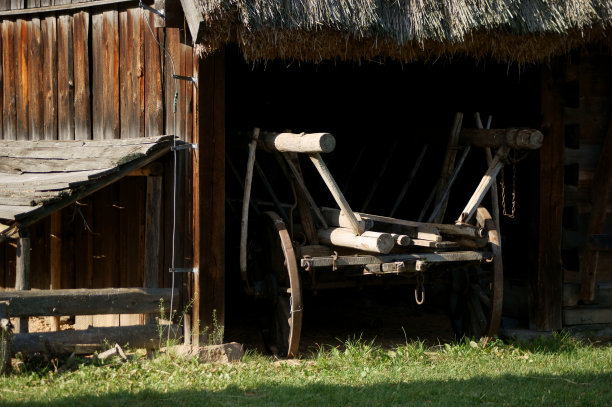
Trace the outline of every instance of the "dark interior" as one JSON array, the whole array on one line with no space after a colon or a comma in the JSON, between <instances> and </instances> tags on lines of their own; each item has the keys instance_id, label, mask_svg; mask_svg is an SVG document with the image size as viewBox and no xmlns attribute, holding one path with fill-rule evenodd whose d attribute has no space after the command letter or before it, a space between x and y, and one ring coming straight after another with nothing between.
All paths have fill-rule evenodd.
<instances>
[{"instance_id":1,"label":"dark interior","mask_svg":"<svg viewBox=\"0 0 612 407\"><path fill-rule=\"evenodd\" d=\"M228 201L226 238L227 278L227 324L230 329L245 317L238 262L242 190L237 179L243 179L247 157L247 135L256 126L263 131L328 132L334 135L337 142L335 151L323 157L353 210L388 216L423 146L428 145L425 158L394 217L416 221L424 203L439 177L447 142L455 113L464 112L463 127L475 127L474 112L480 112L484 123L491 114L493 128L516 127L540 128L540 92L539 69L535 67L510 65L460 58L448 59L427 63L401 64L395 61L350 63L346 62L327 62L320 64L275 61L246 63L237 50L229 49L226 55L226 113L228 164L226 180ZM527 285L528 265L538 263L527 258L537 256L538 170L538 152L531 152L516 164L516 219L504 218L501 224L506 285ZM453 223L471 196L486 169L485 155L481 148L473 148L451 192L445 222ZM258 152L258 160L282 203L293 203L293 197L288 183L269 153ZM306 183L320 206L336 206L320 177L307 157L301 157L301 164ZM259 177L255 173L252 192L253 200L271 201ZM513 182L513 165L506 165L505 172L507 210L511 210L511 194ZM355 296L354 290L339 291L331 296L342 302ZM411 293L403 301L414 303ZM528 315L511 315L525 321Z\"/></svg>"}]
</instances>

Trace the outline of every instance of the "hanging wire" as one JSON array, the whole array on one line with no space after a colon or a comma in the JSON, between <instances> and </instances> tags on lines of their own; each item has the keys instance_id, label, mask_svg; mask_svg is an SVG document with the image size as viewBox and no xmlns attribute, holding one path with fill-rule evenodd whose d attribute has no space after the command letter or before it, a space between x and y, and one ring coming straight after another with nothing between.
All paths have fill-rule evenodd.
<instances>
[{"instance_id":1,"label":"hanging wire","mask_svg":"<svg viewBox=\"0 0 612 407\"><path fill-rule=\"evenodd\" d=\"M172 322L174 299L175 277L175 252L176 230L176 212L177 190L177 161L176 138L176 115L178 99L178 80L176 77L175 65L173 56L158 40L153 31L142 1L139 1L139 6L141 9L141 15L146 24L151 35L159 47L170 59L172 70L172 77L174 81L173 116L173 124L175 137L173 137L173 189L172 212L172 228L171 251L171 279L171 294L169 316L169 321ZM170 339L170 329L168 329L168 342Z\"/></svg>"}]
</instances>

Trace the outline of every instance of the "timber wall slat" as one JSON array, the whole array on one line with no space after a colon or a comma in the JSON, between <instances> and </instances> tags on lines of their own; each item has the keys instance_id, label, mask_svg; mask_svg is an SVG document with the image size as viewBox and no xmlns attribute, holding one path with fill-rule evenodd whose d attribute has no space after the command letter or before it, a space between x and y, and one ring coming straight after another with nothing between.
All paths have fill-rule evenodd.
<instances>
[{"instance_id":1,"label":"timber wall slat","mask_svg":"<svg viewBox=\"0 0 612 407\"><path fill-rule=\"evenodd\" d=\"M84 11L67 11L37 15L16 16L0 21L1 91L0 140L61 139L113 139L174 134L186 141L193 141L193 87L189 82L173 80L170 57L161 52L138 8L124 5L109 5ZM129 287L142 285L144 267L145 177L128 177L61 211L61 288ZM191 221L188 215L192 185L184 176L191 173L190 151L179 151L176 228L178 239L175 252L175 267L192 266ZM160 160L164 166L160 260L157 272L160 286L169 288L171 257L173 156L169 155ZM50 284L50 224L46 219L33 227L31 286L36 289L48 289ZM177 74L191 76L193 67L191 40L182 38L178 29L151 29L157 38L173 55ZM0 244L0 290L14 288L15 274L15 249L8 240ZM80 328L89 325L128 325L140 322L139 315L82 317ZM75 3L80 0L33 0L29 2L0 0L0 10ZM188 278L182 273L176 276L176 288L186 287ZM178 89L177 112L173 112L175 93ZM153 25L154 15L147 10L146 15ZM184 300L177 297L177 304Z\"/></svg>"}]
</instances>

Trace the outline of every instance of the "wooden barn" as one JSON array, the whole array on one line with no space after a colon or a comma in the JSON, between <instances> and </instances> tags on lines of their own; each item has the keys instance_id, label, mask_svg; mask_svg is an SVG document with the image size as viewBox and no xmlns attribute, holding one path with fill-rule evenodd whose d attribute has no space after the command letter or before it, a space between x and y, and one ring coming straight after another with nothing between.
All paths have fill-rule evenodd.
<instances>
[{"instance_id":1,"label":"wooden barn","mask_svg":"<svg viewBox=\"0 0 612 407\"><path fill-rule=\"evenodd\" d=\"M27 333L27 316L75 316L76 329L120 335L152 319L160 300L198 344L201 332L226 324L226 310L240 302L245 268L245 220L267 210L300 206L301 219L312 216L304 190L293 191L259 153L249 198L253 162L246 159L256 133L269 150L314 152L304 147L282 150L271 141L280 134L333 134L335 145L324 157L343 195L356 211L410 220L413 241L421 241L432 230L412 223L420 222L431 190L438 190L432 206L443 201L442 210L428 220L448 231L486 173L499 191L499 197L482 203L503 213L497 227L503 246L503 313L539 330L557 330L570 325L612 322L612 222L609 192L612 175L612 60L610 37L612 3L602 0L513 0L397 1L163 0L142 3L131 0L17 0L0 2L1 89L0 164L0 290L1 312L22 318L19 330ZM487 163L492 148L505 147L515 127L542 131L541 148L526 152L509 147L504 159ZM311 184L318 172L304 161L301 170L318 205L338 207L323 183ZM490 140L466 143L474 148L460 173L459 153L470 149L449 141L449 133L464 141L470 132ZM51 330L58 330L58 319L51 319ZM252 210L240 210L250 198ZM443 247L425 240L428 249ZM289 308L289 320L300 310ZM485 325L499 325L499 316Z\"/></svg>"}]
</instances>

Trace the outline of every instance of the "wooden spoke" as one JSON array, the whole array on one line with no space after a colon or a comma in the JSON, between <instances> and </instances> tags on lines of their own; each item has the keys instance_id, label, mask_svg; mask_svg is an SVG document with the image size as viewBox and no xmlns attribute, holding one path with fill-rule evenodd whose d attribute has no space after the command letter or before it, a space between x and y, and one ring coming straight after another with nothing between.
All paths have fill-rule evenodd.
<instances>
[{"instance_id":1,"label":"wooden spoke","mask_svg":"<svg viewBox=\"0 0 612 407\"><path fill-rule=\"evenodd\" d=\"M477 224L486 231L489 243L489 249L493 255L491 263L483 262L478 268L468 267L452 271L451 305L452 313L451 317L454 330L458 337L469 337L473 338L492 337L497 333L501 321L503 286L503 272L501 252L497 230L488 211L482 207L477 210Z\"/></svg>"}]
</instances>

